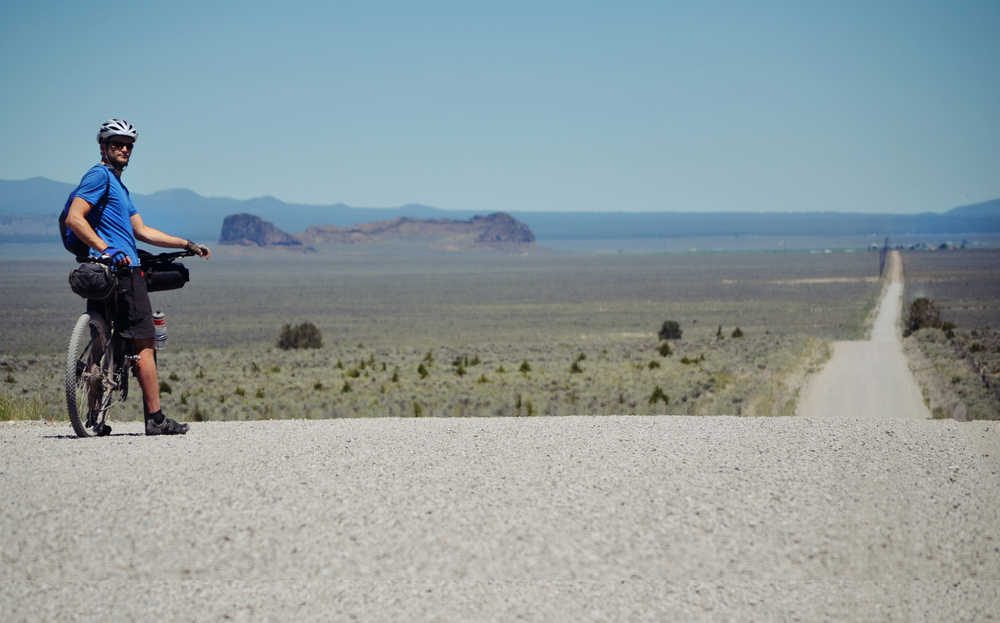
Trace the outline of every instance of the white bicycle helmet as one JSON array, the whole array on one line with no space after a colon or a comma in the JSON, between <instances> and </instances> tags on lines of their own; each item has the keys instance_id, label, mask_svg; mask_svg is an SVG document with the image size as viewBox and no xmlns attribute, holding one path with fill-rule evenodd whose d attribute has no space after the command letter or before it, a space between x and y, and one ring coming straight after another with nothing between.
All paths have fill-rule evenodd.
<instances>
[{"instance_id":1,"label":"white bicycle helmet","mask_svg":"<svg viewBox=\"0 0 1000 623\"><path fill-rule=\"evenodd\" d=\"M134 126L125 120L112 118L101 124L97 137L98 142L102 144L108 139L113 136L120 136L129 137L134 140L137 139L137 131Z\"/></svg>"}]
</instances>

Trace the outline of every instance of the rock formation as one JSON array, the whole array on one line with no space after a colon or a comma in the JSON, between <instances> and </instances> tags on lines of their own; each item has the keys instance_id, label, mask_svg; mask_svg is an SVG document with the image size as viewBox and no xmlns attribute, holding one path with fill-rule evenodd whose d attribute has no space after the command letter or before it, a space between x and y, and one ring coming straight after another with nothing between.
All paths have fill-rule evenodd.
<instances>
[{"instance_id":1,"label":"rock formation","mask_svg":"<svg viewBox=\"0 0 1000 623\"><path fill-rule=\"evenodd\" d=\"M275 246L297 247L303 245L300 240L277 228L273 224L254 215L244 213L229 215L224 220L220 237L219 244L227 244L264 247Z\"/></svg>"},{"instance_id":2,"label":"rock formation","mask_svg":"<svg viewBox=\"0 0 1000 623\"><path fill-rule=\"evenodd\" d=\"M486 216L476 216L469 220L399 218L344 227L329 225L311 226L301 234L293 236L279 230L269 223L255 216L247 214L232 215L225 218L220 243L265 246L282 246L373 243L386 240L410 240L425 241L438 248L453 250L488 247L500 250L518 249L533 243L535 239L529 227L505 213L494 213Z\"/></svg>"}]
</instances>

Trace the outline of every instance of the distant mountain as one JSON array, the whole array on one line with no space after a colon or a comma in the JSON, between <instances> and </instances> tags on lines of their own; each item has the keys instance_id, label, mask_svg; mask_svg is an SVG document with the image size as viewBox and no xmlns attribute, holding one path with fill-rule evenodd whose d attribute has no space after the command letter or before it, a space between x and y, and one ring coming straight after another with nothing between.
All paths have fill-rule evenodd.
<instances>
[{"instance_id":1,"label":"distant mountain","mask_svg":"<svg viewBox=\"0 0 1000 623\"><path fill-rule=\"evenodd\" d=\"M409 204L396 208L355 208L341 203L325 206L287 203L273 197L262 197L245 200L201 196L187 189L169 189L146 195L133 193L133 199L145 222L163 230L197 240L214 240L218 237L223 220L228 215L238 213L259 214L285 231L302 231L314 224L330 224L344 226L404 216L415 218L470 218L477 213L473 211L446 211L418 204ZM0 240L41 241L49 239L49 234L40 232L56 232L55 220L75 185L41 178L16 181L0 180Z\"/></svg>"},{"instance_id":2,"label":"distant mountain","mask_svg":"<svg viewBox=\"0 0 1000 623\"><path fill-rule=\"evenodd\" d=\"M255 215L243 213L227 216L224 220L219 240L220 244L267 247L300 247L327 244L369 244L389 240L411 240L437 249L456 250L475 248L489 248L506 251L520 249L534 242L534 237L529 228L509 215L502 213L474 217L468 220L440 219L420 219L404 217L344 227L329 225L310 226L303 234L292 235L278 229L271 223Z\"/></svg>"},{"instance_id":3,"label":"distant mountain","mask_svg":"<svg viewBox=\"0 0 1000 623\"><path fill-rule=\"evenodd\" d=\"M947 212L899 215L841 212L779 212L767 213L733 212L696 213L690 212L523 212L514 207L506 212L529 228L538 239L613 239L735 235L851 235L948 234L1000 232L1000 198L979 204L957 207ZM133 197L146 222L158 228L197 240L216 240L226 215L242 213L255 214L286 231L301 231L318 224L343 227L404 217L418 219L471 219L479 212L472 210L443 210L419 204L410 204L394 208L357 208L343 204L321 205L291 204L272 197L262 197L246 200L204 197L184 188ZM55 219L74 185L37 177L18 181L0 180L0 241L24 241L57 239Z\"/></svg>"},{"instance_id":4,"label":"distant mountain","mask_svg":"<svg viewBox=\"0 0 1000 623\"><path fill-rule=\"evenodd\" d=\"M994 200L981 203L957 207L949 211L948 214L953 216L970 217L985 217L996 216L1000 211L1000 198Z\"/></svg>"}]
</instances>

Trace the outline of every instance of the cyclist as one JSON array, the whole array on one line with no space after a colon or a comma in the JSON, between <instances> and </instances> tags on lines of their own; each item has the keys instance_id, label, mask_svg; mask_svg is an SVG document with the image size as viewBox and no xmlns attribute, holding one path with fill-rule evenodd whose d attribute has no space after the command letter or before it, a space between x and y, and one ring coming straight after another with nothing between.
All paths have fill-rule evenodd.
<instances>
[{"instance_id":1,"label":"cyclist","mask_svg":"<svg viewBox=\"0 0 1000 623\"><path fill-rule=\"evenodd\" d=\"M67 201L67 236L74 235L89 247L91 256L109 258L118 267L119 283L115 321L122 336L132 340L139 358L136 367L136 374L143 396L146 435L185 434L189 426L164 416L160 404L159 385L154 353L155 330L152 320L152 311L145 280L140 272L136 240L166 248L183 248L207 259L211 254L207 247L188 240L167 234L145 224L136 209L125 186L121 181L121 175L129 162L137 136L137 130L125 120L111 119L100 125L97 137L102 161L88 170ZM88 312L102 314L102 305L88 300ZM104 205L103 209L90 214L97 205ZM111 427L106 427L101 434L108 434Z\"/></svg>"}]
</instances>

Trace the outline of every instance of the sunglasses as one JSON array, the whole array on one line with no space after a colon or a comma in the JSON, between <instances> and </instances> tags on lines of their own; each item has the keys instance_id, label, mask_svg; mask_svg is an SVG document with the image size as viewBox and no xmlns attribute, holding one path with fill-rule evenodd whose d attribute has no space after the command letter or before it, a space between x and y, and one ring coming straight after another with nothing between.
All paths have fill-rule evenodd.
<instances>
[{"instance_id":1,"label":"sunglasses","mask_svg":"<svg viewBox=\"0 0 1000 623\"><path fill-rule=\"evenodd\" d=\"M119 149L127 148L130 150L134 148L134 143L130 142L116 141L108 141L109 146Z\"/></svg>"}]
</instances>

